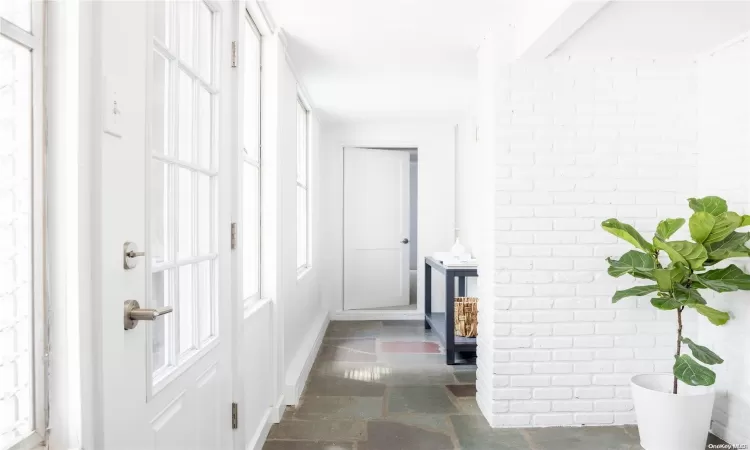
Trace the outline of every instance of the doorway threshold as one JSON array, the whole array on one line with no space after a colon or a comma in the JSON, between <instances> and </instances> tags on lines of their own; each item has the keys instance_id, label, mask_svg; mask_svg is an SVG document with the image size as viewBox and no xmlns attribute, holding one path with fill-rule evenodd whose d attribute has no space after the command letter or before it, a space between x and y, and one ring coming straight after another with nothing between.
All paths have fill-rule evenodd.
<instances>
[{"instance_id":1,"label":"doorway threshold","mask_svg":"<svg viewBox=\"0 0 750 450\"><path fill-rule=\"evenodd\" d=\"M377 309L350 310L344 311L338 311L331 314L331 320L336 321L341 321L345 320L349 321L364 320L405 320L424 321L424 313L420 309L414 308L415 304L409 309L385 309L381 308Z\"/></svg>"}]
</instances>

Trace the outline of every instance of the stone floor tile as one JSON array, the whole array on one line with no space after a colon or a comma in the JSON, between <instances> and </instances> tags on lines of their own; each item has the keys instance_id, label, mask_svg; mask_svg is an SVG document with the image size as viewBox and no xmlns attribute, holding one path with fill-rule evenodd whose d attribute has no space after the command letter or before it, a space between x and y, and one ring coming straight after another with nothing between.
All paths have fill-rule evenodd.
<instances>
[{"instance_id":1,"label":"stone floor tile","mask_svg":"<svg viewBox=\"0 0 750 450\"><path fill-rule=\"evenodd\" d=\"M459 383L474 384L476 383L476 367L470 366L456 366L458 367L454 370L454 374Z\"/></svg>"},{"instance_id":2,"label":"stone floor tile","mask_svg":"<svg viewBox=\"0 0 750 450\"><path fill-rule=\"evenodd\" d=\"M330 322L325 334L324 340L347 338L374 338L379 336L383 325L381 321L333 321L335 322Z\"/></svg>"},{"instance_id":3,"label":"stone floor tile","mask_svg":"<svg viewBox=\"0 0 750 450\"><path fill-rule=\"evenodd\" d=\"M367 441L358 445L358 450L451 450L455 448L452 439L446 432L432 431L426 430L419 427L396 422L384 421L370 421L367 425Z\"/></svg>"},{"instance_id":4,"label":"stone floor tile","mask_svg":"<svg viewBox=\"0 0 750 450\"><path fill-rule=\"evenodd\" d=\"M525 430L534 448L540 450L574 449L579 450L641 450L637 433L631 433L623 426L609 426L603 427L591 426L589 427L566 427L532 428Z\"/></svg>"},{"instance_id":5,"label":"stone floor tile","mask_svg":"<svg viewBox=\"0 0 750 450\"><path fill-rule=\"evenodd\" d=\"M446 367L446 358L444 354L416 354L394 353L379 353L377 356L379 362L391 365L407 367L412 366L430 366Z\"/></svg>"},{"instance_id":6,"label":"stone floor tile","mask_svg":"<svg viewBox=\"0 0 750 450\"><path fill-rule=\"evenodd\" d=\"M268 440L292 440L325 441L333 442L342 441L360 441L365 439L366 433L366 421L342 420L292 420L288 421L283 421L273 426L269 433Z\"/></svg>"},{"instance_id":7,"label":"stone floor tile","mask_svg":"<svg viewBox=\"0 0 750 450\"><path fill-rule=\"evenodd\" d=\"M443 414L424 414L402 413L400 414L389 414L384 420L392 422L396 422L418 427L427 430L439 431L444 432L451 429L451 424L449 419L449 415Z\"/></svg>"},{"instance_id":8,"label":"stone floor tile","mask_svg":"<svg viewBox=\"0 0 750 450\"><path fill-rule=\"evenodd\" d=\"M407 367L377 362L372 363L343 361L325 361L317 360L313 367L313 374L326 375L360 381L368 383L380 383L392 386L439 385L456 384L457 382L450 367L445 365L415 365Z\"/></svg>"},{"instance_id":9,"label":"stone floor tile","mask_svg":"<svg viewBox=\"0 0 750 450\"><path fill-rule=\"evenodd\" d=\"M403 387L389 387L387 393L387 413L418 413L449 414L458 412L457 408L450 399L447 392L443 386L405 386Z\"/></svg>"},{"instance_id":10,"label":"stone floor tile","mask_svg":"<svg viewBox=\"0 0 750 450\"><path fill-rule=\"evenodd\" d=\"M475 397L458 398L454 401L462 414L475 415L482 415L481 410L480 410Z\"/></svg>"},{"instance_id":11,"label":"stone floor tile","mask_svg":"<svg viewBox=\"0 0 750 450\"><path fill-rule=\"evenodd\" d=\"M382 383L375 383L348 378L316 374L310 374L308 385L306 386L305 395L314 396L347 396L370 397L383 397L385 390L385 385Z\"/></svg>"},{"instance_id":12,"label":"stone floor tile","mask_svg":"<svg viewBox=\"0 0 750 450\"><path fill-rule=\"evenodd\" d=\"M320 351L317 357L318 361L335 361L358 362L372 362L376 361L376 343L374 338L364 338L358 339L346 338L344 339L337 339L326 341L321 345Z\"/></svg>"},{"instance_id":13,"label":"stone floor tile","mask_svg":"<svg viewBox=\"0 0 750 450\"><path fill-rule=\"evenodd\" d=\"M265 443L262 450L354 450L354 443L340 442L339 443L331 442L301 441L279 440L270 440Z\"/></svg>"},{"instance_id":14,"label":"stone floor tile","mask_svg":"<svg viewBox=\"0 0 750 450\"><path fill-rule=\"evenodd\" d=\"M446 385L446 388L456 397L472 397L472 398L476 396L476 386L471 384L458 384L456 385Z\"/></svg>"},{"instance_id":15,"label":"stone floor tile","mask_svg":"<svg viewBox=\"0 0 750 450\"><path fill-rule=\"evenodd\" d=\"M450 419L462 450L532 450L538 450L529 445L520 430L516 429L492 429L487 422L482 416L463 415L452 415ZM555 450L579 450L574 447L558 446Z\"/></svg>"},{"instance_id":16,"label":"stone floor tile","mask_svg":"<svg viewBox=\"0 0 750 450\"><path fill-rule=\"evenodd\" d=\"M434 366L422 367L416 366L410 369L394 368L382 381L389 386L409 386L432 385L438 385L442 386L455 383L455 378L451 372Z\"/></svg>"},{"instance_id":17,"label":"stone floor tile","mask_svg":"<svg viewBox=\"0 0 750 450\"><path fill-rule=\"evenodd\" d=\"M294 414L294 418L319 420L324 419L371 419L383 417L384 401L384 397L358 397L350 396L346 397L324 396L304 396L300 405Z\"/></svg>"},{"instance_id":18,"label":"stone floor tile","mask_svg":"<svg viewBox=\"0 0 750 450\"><path fill-rule=\"evenodd\" d=\"M389 353L429 353L438 354L442 352L439 344L434 342L399 341L387 341L385 342L380 342L379 351Z\"/></svg>"},{"instance_id":19,"label":"stone floor tile","mask_svg":"<svg viewBox=\"0 0 750 450\"><path fill-rule=\"evenodd\" d=\"M726 442L720 438L714 435L709 433L706 445L706 449L713 448L718 448L714 446L720 445L722 445L726 446L728 442Z\"/></svg>"}]
</instances>

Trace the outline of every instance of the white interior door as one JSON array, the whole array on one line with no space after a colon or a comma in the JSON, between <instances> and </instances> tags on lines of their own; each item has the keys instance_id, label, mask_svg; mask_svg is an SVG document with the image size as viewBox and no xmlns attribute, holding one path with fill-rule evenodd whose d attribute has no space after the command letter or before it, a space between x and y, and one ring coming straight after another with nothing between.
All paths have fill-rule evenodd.
<instances>
[{"instance_id":1,"label":"white interior door","mask_svg":"<svg viewBox=\"0 0 750 450\"><path fill-rule=\"evenodd\" d=\"M230 194L232 185L229 175L232 126L228 124L232 100L230 51L236 13L229 2L193 1L171 2L100 2L98 9L101 35L104 112L100 167L96 167L101 228L99 264L101 273L101 398L96 398L102 412L97 450L203 450L232 448L231 310L230 279ZM124 301L137 300L142 308L173 308L171 312L149 321L141 320L134 329L124 329ZM132 259L139 264L130 270L124 267L123 242L134 242L146 255ZM118 112L115 118L106 118L115 101Z\"/></svg>"},{"instance_id":2,"label":"white interior door","mask_svg":"<svg viewBox=\"0 0 750 450\"><path fill-rule=\"evenodd\" d=\"M350 148L345 148L344 154L344 309L361 309L409 305L409 153L404 151Z\"/></svg>"}]
</instances>

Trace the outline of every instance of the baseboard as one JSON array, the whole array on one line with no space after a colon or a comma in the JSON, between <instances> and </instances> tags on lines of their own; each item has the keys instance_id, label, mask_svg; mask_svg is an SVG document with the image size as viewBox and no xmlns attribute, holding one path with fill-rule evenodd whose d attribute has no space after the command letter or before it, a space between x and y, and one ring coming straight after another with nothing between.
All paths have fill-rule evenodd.
<instances>
[{"instance_id":1,"label":"baseboard","mask_svg":"<svg viewBox=\"0 0 750 450\"><path fill-rule=\"evenodd\" d=\"M262 450L274 421L270 420L273 413L273 407L269 407L263 417L260 424L246 446L246 450Z\"/></svg>"},{"instance_id":2,"label":"baseboard","mask_svg":"<svg viewBox=\"0 0 750 450\"><path fill-rule=\"evenodd\" d=\"M327 312L323 312L314 321L308 333L302 341L302 345L294 357L286 374L285 379L285 386L284 397L286 405L297 405L314 362L316 356L320 347L329 321Z\"/></svg>"},{"instance_id":3,"label":"baseboard","mask_svg":"<svg viewBox=\"0 0 750 450\"><path fill-rule=\"evenodd\" d=\"M352 310L348 311L338 311L331 314L331 321L355 321L360 320L364 321L371 320L411 320L418 321L424 319L424 313L420 311L388 310L379 311L377 310Z\"/></svg>"},{"instance_id":4,"label":"baseboard","mask_svg":"<svg viewBox=\"0 0 750 450\"><path fill-rule=\"evenodd\" d=\"M275 404L271 407L272 411L271 412L271 421L274 423L279 423L283 416L284 412L286 408L286 404L283 395L280 395L277 400Z\"/></svg>"}]
</instances>

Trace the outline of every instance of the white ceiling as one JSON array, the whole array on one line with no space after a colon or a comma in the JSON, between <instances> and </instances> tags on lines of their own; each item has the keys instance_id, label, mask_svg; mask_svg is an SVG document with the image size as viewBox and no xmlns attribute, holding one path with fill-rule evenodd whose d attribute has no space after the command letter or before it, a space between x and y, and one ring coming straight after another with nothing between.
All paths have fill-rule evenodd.
<instances>
[{"instance_id":1,"label":"white ceiling","mask_svg":"<svg viewBox=\"0 0 750 450\"><path fill-rule=\"evenodd\" d=\"M357 120L454 119L464 114L471 104L476 78L476 50L485 34L501 25L514 22L531 30L534 21L547 23L544 12L563 10L570 0L260 0L265 4L277 25L284 29L288 40L288 50L295 68L315 107L322 112L323 120L346 121ZM617 0L608 4L556 50L556 56L634 58L654 58L696 56L709 51L750 29L750 1L685 1ZM519 11L528 15L523 21Z\"/></svg>"},{"instance_id":2,"label":"white ceiling","mask_svg":"<svg viewBox=\"0 0 750 450\"><path fill-rule=\"evenodd\" d=\"M266 0L265 3L278 26L283 28L288 38L288 50L294 65L315 106L324 113L324 117L332 120L428 118L455 117L467 110L476 76L476 49L482 38L503 16L503 0L387 0L372 1L352 0Z\"/></svg>"}]
</instances>

